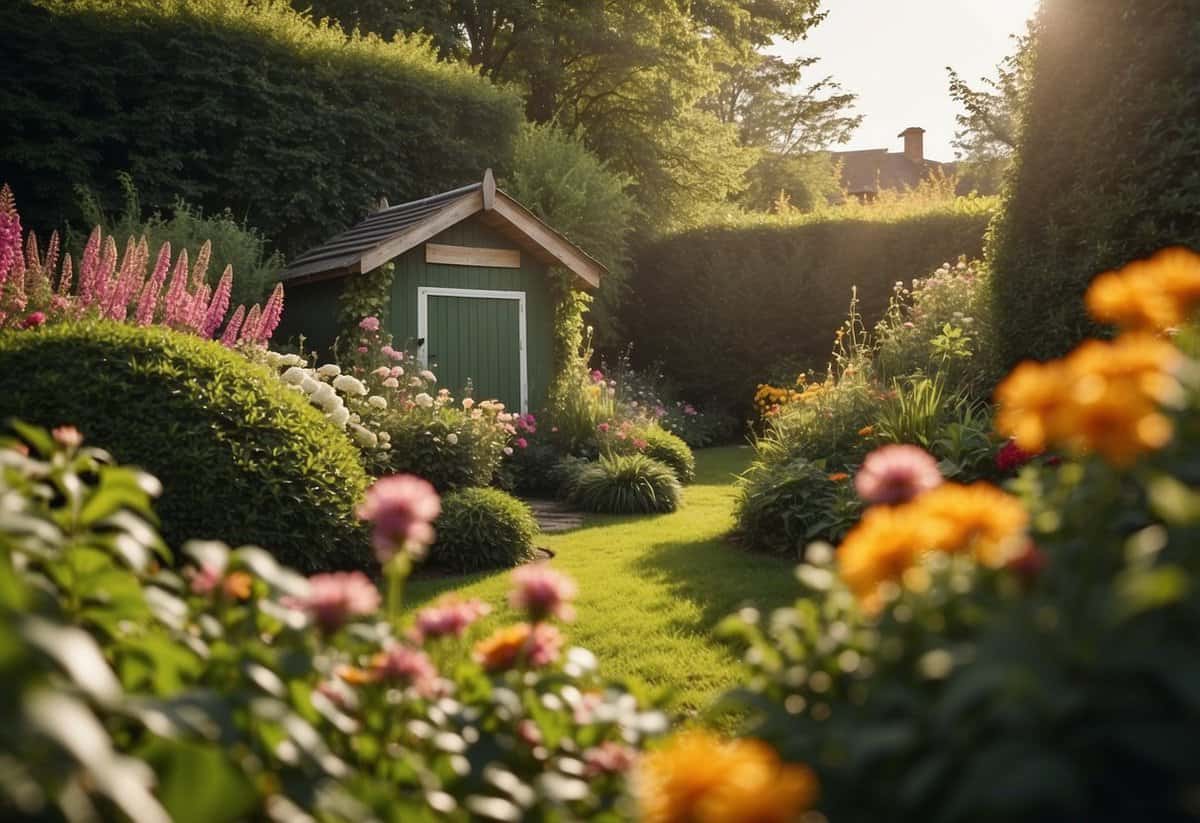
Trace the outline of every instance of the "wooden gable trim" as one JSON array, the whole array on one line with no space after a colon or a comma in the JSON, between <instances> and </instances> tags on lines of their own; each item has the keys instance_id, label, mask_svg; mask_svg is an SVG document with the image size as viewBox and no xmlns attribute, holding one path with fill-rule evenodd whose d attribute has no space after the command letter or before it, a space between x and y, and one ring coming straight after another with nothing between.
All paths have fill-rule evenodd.
<instances>
[{"instance_id":1,"label":"wooden gable trim","mask_svg":"<svg viewBox=\"0 0 1200 823\"><path fill-rule=\"evenodd\" d=\"M604 267L584 253L529 212L516 201L501 191L497 191L494 205L490 213L502 218L526 242L544 251L556 262L575 274L591 288L597 288L605 271Z\"/></svg>"},{"instance_id":2,"label":"wooden gable trim","mask_svg":"<svg viewBox=\"0 0 1200 823\"><path fill-rule=\"evenodd\" d=\"M425 259L427 263L449 265L520 269L521 265L521 250L511 249L487 248L425 243Z\"/></svg>"},{"instance_id":3,"label":"wooden gable trim","mask_svg":"<svg viewBox=\"0 0 1200 823\"><path fill-rule=\"evenodd\" d=\"M400 234L377 246L359 259L358 274L373 270L482 210L483 206L483 197L481 191L474 191L437 213L426 221L416 224Z\"/></svg>"}]
</instances>

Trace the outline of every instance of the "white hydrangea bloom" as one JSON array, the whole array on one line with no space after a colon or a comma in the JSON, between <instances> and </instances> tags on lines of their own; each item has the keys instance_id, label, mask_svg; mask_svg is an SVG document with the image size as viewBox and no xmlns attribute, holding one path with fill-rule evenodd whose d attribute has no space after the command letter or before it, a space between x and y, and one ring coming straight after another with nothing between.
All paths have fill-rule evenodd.
<instances>
[{"instance_id":1,"label":"white hydrangea bloom","mask_svg":"<svg viewBox=\"0 0 1200 823\"><path fill-rule=\"evenodd\" d=\"M350 414L349 410L344 406L343 406L327 416L334 424L340 428L344 428L349 420Z\"/></svg>"},{"instance_id":2,"label":"white hydrangea bloom","mask_svg":"<svg viewBox=\"0 0 1200 823\"><path fill-rule=\"evenodd\" d=\"M317 371L322 377L331 378L339 376L341 373L340 367L335 364L324 364Z\"/></svg>"},{"instance_id":3,"label":"white hydrangea bloom","mask_svg":"<svg viewBox=\"0 0 1200 823\"><path fill-rule=\"evenodd\" d=\"M328 414L334 413L338 409L344 407L344 403L341 397L336 394L331 394L321 402L321 409Z\"/></svg>"},{"instance_id":4,"label":"white hydrangea bloom","mask_svg":"<svg viewBox=\"0 0 1200 823\"><path fill-rule=\"evenodd\" d=\"M310 401L315 405L322 406L332 397L337 397L336 393L332 387L327 384L321 383L317 387L310 395Z\"/></svg>"},{"instance_id":5,"label":"white hydrangea bloom","mask_svg":"<svg viewBox=\"0 0 1200 823\"><path fill-rule=\"evenodd\" d=\"M304 370L295 366L291 366L281 376L283 380L287 383L295 385L300 385L304 379L308 376Z\"/></svg>"},{"instance_id":6,"label":"white hydrangea bloom","mask_svg":"<svg viewBox=\"0 0 1200 823\"><path fill-rule=\"evenodd\" d=\"M355 424L351 424L350 429L356 441L362 446L368 448L375 448L378 444L378 439L376 435L361 425Z\"/></svg>"},{"instance_id":7,"label":"white hydrangea bloom","mask_svg":"<svg viewBox=\"0 0 1200 823\"><path fill-rule=\"evenodd\" d=\"M266 364L274 368L277 368L283 365L283 355L273 351L267 351L265 355Z\"/></svg>"},{"instance_id":8,"label":"white hydrangea bloom","mask_svg":"<svg viewBox=\"0 0 1200 823\"><path fill-rule=\"evenodd\" d=\"M369 396L367 401L370 406L377 409L386 409L388 404L386 399L384 397L377 395Z\"/></svg>"},{"instance_id":9,"label":"white hydrangea bloom","mask_svg":"<svg viewBox=\"0 0 1200 823\"><path fill-rule=\"evenodd\" d=\"M459 440L458 435L452 432L447 435L446 440L447 443L453 446L458 444Z\"/></svg>"},{"instance_id":10,"label":"white hydrangea bloom","mask_svg":"<svg viewBox=\"0 0 1200 823\"><path fill-rule=\"evenodd\" d=\"M291 367L303 367L307 365L306 361L297 354L287 354L281 356L279 365Z\"/></svg>"},{"instance_id":11,"label":"white hydrangea bloom","mask_svg":"<svg viewBox=\"0 0 1200 823\"><path fill-rule=\"evenodd\" d=\"M419 375L424 381L432 383L436 383L437 379L434 373L427 369L421 371Z\"/></svg>"},{"instance_id":12,"label":"white hydrangea bloom","mask_svg":"<svg viewBox=\"0 0 1200 823\"><path fill-rule=\"evenodd\" d=\"M299 385L302 391L307 394L311 395L318 390L322 383L311 376L306 375Z\"/></svg>"},{"instance_id":13,"label":"white hydrangea bloom","mask_svg":"<svg viewBox=\"0 0 1200 823\"><path fill-rule=\"evenodd\" d=\"M368 389L361 381L349 375L342 375L335 377L332 384L335 389L344 393L359 396L364 396L368 394Z\"/></svg>"},{"instance_id":14,"label":"white hydrangea bloom","mask_svg":"<svg viewBox=\"0 0 1200 823\"><path fill-rule=\"evenodd\" d=\"M434 404L434 400L432 396L427 393L422 392L415 396L414 401L420 406L424 408L431 408Z\"/></svg>"}]
</instances>

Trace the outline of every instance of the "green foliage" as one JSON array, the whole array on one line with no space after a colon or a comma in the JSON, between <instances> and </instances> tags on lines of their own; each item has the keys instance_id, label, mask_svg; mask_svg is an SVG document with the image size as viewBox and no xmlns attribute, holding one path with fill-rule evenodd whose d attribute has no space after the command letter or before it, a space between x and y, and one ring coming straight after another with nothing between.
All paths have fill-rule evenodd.
<instances>
[{"instance_id":1,"label":"green foliage","mask_svg":"<svg viewBox=\"0 0 1200 823\"><path fill-rule=\"evenodd\" d=\"M821 779L823 816L841 821L925 821L1186 820L1195 816L1187 793L1200 777L1197 742L1189 734L1200 715L1195 676L1195 632L1200 611L1200 561L1194 548L1200 536L1200 500L1194 488L1200 454L1200 390L1191 361L1178 407L1168 410L1176 435L1168 446L1121 470L1093 456L1055 466L1028 466L1011 486L1028 514L1028 529L1016 523L1011 553L985 563L983 554L958 550L931 551L876 528L874 562L889 582L877 603L849 590L841 575L848 543L835 552L811 546L796 605L761 620L731 619L724 628L748 646L749 686L731 693L725 705L746 721L740 731L778 746L785 760L811 764ZM888 512L904 535L923 528L920 496L913 505ZM984 522L991 511L944 513ZM1116 424L1097 436L1128 437ZM887 552L912 551L899 565Z\"/></svg>"},{"instance_id":2,"label":"green foliage","mask_svg":"<svg viewBox=\"0 0 1200 823\"><path fill-rule=\"evenodd\" d=\"M584 782L570 764L594 761L599 753L628 762L666 720L642 709L622 687L599 678L592 655L577 649L564 659L561 633L544 615L523 659L477 661L455 632L417 631L421 615L383 614L372 582L362 573L305 579L257 548L192 541L183 550L190 563L181 576L159 566L171 556L156 532L150 501L160 487L154 477L114 464L105 451L79 447L74 430L53 432L20 425L21 443L0 437L0 641L0 717L6 730L0 748L6 767L0 798L7 819L67 820L85 811L89 818L218 823L285 816L316 820L463 821L477 818L476 809L517 809L537 819L608 819L631 802L622 769L599 769ZM437 605L458 611L464 628L479 614L479 602ZM404 575L389 572L389 602L399 603ZM535 744L546 758L530 756Z\"/></svg>"},{"instance_id":3,"label":"green foliage","mask_svg":"<svg viewBox=\"0 0 1200 823\"><path fill-rule=\"evenodd\" d=\"M338 342L355 340L361 333L359 324L364 318L375 317L379 319L383 328L388 328L391 299L391 288L395 274L395 263L389 262L371 271L344 278L344 285L338 299Z\"/></svg>"},{"instance_id":4,"label":"green foliage","mask_svg":"<svg viewBox=\"0 0 1200 823\"><path fill-rule=\"evenodd\" d=\"M389 434L392 450L387 461L387 470L392 473L411 473L426 479L442 492L469 487L488 485L499 467L506 438L491 427L475 425L468 414L458 409L447 407L429 415L416 410L396 410L384 416L380 427Z\"/></svg>"},{"instance_id":5,"label":"green foliage","mask_svg":"<svg viewBox=\"0 0 1200 823\"><path fill-rule=\"evenodd\" d=\"M1002 359L1008 365L1024 357L1045 358L1058 355L1094 331L1080 300L1092 277L1175 243L1200 248L1200 181L1194 160L1200 153L1200 100L1193 80L1200 72L1200 23L1192 0L1166 0L1150 4L1129 0L1047 0L1033 45L1032 77L1026 98L1017 161L1008 178L1004 211L994 227L990 251Z\"/></svg>"},{"instance_id":6,"label":"green foliage","mask_svg":"<svg viewBox=\"0 0 1200 823\"><path fill-rule=\"evenodd\" d=\"M632 291L622 318L639 347L637 354L643 362L658 361L677 381L684 396L715 399L714 408L742 411L774 362L786 358L802 360L801 368L824 369L832 336L840 324L853 286L863 295L862 312L870 323L884 313L893 282L929 271L964 252L978 254L994 202L986 199L966 199L915 210L901 205L877 210L855 206L803 215L762 217L686 231L646 244L636 255Z\"/></svg>"},{"instance_id":7,"label":"green foliage","mask_svg":"<svg viewBox=\"0 0 1200 823\"><path fill-rule=\"evenodd\" d=\"M356 451L343 433L262 367L219 345L158 327L138 327L99 322L48 326L35 331L0 333L0 419L15 416L43 426L74 424L86 435L106 444L117 458L158 474L167 487L158 508L167 542L176 547L189 537L231 540L243 537L269 549L278 557L301 569L362 568L371 565L365 537L353 510L367 483Z\"/></svg>"},{"instance_id":8,"label":"green foliage","mask_svg":"<svg viewBox=\"0 0 1200 823\"><path fill-rule=\"evenodd\" d=\"M120 201L113 172L128 171L150 209L168 209L178 196L214 215L224 208L263 231L284 254L293 255L363 216L380 194L396 201L420 197L477 179L484 166L507 167L520 120L519 99L460 65L439 62L426 42L403 38L388 42L316 25L278 0L252 4L230 0L21 0L6 6L6 66L24 81L0 88L0 118L11 124L0 172L25 204L31 225L50 227L65 219L71 181L88 187L107 210Z\"/></svg>"},{"instance_id":9,"label":"green foliage","mask_svg":"<svg viewBox=\"0 0 1200 823\"><path fill-rule=\"evenodd\" d=\"M833 480L822 463L798 458L782 464L755 463L738 480L738 493L735 515L739 539L751 548L797 559L802 556L807 543L817 540L838 541L857 519L862 509L847 475Z\"/></svg>"},{"instance_id":10,"label":"green foliage","mask_svg":"<svg viewBox=\"0 0 1200 823\"><path fill-rule=\"evenodd\" d=\"M230 304L248 306L264 300L276 282L284 261L279 252L267 253L267 241L258 231L244 222L239 223L228 208L206 216L203 210L176 198L167 217L159 210L144 219L139 195L133 180L126 173L117 173L117 179L125 198L120 212L114 216L106 214L93 194L80 187L80 209L85 226L100 226L104 233L119 238L146 237L152 250L158 250L164 242L169 242L174 252L187 248L194 254L207 240L211 245L211 256L208 271L209 284L214 287L227 266L232 266L234 276ZM81 237L73 244L77 261L86 238Z\"/></svg>"},{"instance_id":11,"label":"green foliage","mask_svg":"<svg viewBox=\"0 0 1200 823\"><path fill-rule=\"evenodd\" d=\"M531 511L525 503L498 489L482 488L466 488L446 495L442 502L442 512L435 524L437 538L430 550L429 563L449 571L464 573L513 567L534 557L532 541L538 532L538 527Z\"/></svg>"},{"instance_id":12,"label":"green foliage","mask_svg":"<svg viewBox=\"0 0 1200 823\"><path fill-rule=\"evenodd\" d=\"M617 514L640 514L674 512L679 505L682 492L680 483L673 469L643 454L637 454L602 456L599 461L580 468L568 482L570 502L586 511Z\"/></svg>"},{"instance_id":13,"label":"green foliage","mask_svg":"<svg viewBox=\"0 0 1200 823\"><path fill-rule=\"evenodd\" d=\"M827 152L811 152L798 155L765 154L747 171L747 186L737 199L749 210L763 212L793 209L810 212L840 197L842 190L840 165Z\"/></svg>"},{"instance_id":14,"label":"green foliage","mask_svg":"<svg viewBox=\"0 0 1200 823\"><path fill-rule=\"evenodd\" d=\"M609 273L602 281L592 312L602 340L617 338L616 331L610 327L615 320L614 313L626 287L628 264L628 238L637 214L636 204L626 191L631 182L626 176L613 172L579 141L554 126L527 125L522 130L516 145L510 176L502 182L504 190L605 266Z\"/></svg>"},{"instance_id":15,"label":"green foliage","mask_svg":"<svg viewBox=\"0 0 1200 823\"><path fill-rule=\"evenodd\" d=\"M645 445L640 451L646 456L670 467L680 482L684 484L692 482L695 476L695 459L692 451L682 439L657 425L652 424L634 429L634 437L645 441Z\"/></svg>"}]
</instances>

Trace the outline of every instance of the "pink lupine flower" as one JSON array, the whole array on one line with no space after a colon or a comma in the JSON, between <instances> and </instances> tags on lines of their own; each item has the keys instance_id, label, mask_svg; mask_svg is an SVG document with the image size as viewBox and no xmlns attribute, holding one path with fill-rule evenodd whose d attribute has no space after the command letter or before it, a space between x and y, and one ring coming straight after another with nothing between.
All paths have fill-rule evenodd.
<instances>
[{"instance_id":1,"label":"pink lupine flower","mask_svg":"<svg viewBox=\"0 0 1200 823\"><path fill-rule=\"evenodd\" d=\"M870 453L855 477L855 488L860 498L866 502L877 504L895 504L905 502L941 484L943 479L934 458L918 446L893 444L884 446Z\"/></svg>"},{"instance_id":2,"label":"pink lupine flower","mask_svg":"<svg viewBox=\"0 0 1200 823\"><path fill-rule=\"evenodd\" d=\"M284 291L282 283L277 283L264 307L262 317L256 330L256 342L264 344L269 342L281 319L284 302Z\"/></svg>"},{"instance_id":3,"label":"pink lupine flower","mask_svg":"<svg viewBox=\"0 0 1200 823\"><path fill-rule=\"evenodd\" d=\"M572 579L544 564L525 566L513 572L512 579L514 587L509 596L510 605L514 608L525 611L534 622L554 617L564 620L572 620L575 612L570 604L577 594L577 587Z\"/></svg>"},{"instance_id":4,"label":"pink lupine flower","mask_svg":"<svg viewBox=\"0 0 1200 823\"><path fill-rule=\"evenodd\" d=\"M381 600L378 590L365 574L356 571L315 575L309 579L310 591L304 598L290 598L287 604L307 612L321 629L328 633L335 632L353 618L373 614L378 610Z\"/></svg>"},{"instance_id":5,"label":"pink lupine flower","mask_svg":"<svg viewBox=\"0 0 1200 823\"><path fill-rule=\"evenodd\" d=\"M219 327L229 308L232 286L232 266L227 265L219 281L212 299L207 308L200 330L200 335L206 339L211 339Z\"/></svg>"},{"instance_id":6,"label":"pink lupine flower","mask_svg":"<svg viewBox=\"0 0 1200 823\"><path fill-rule=\"evenodd\" d=\"M438 673L430 658L422 651L398 644L394 644L382 652L376 654L372 660L372 669L381 679L399 682L404 685L412 687L420 696L429 697L437 696L438 688Z\"/></svg>"},{"instance_id":7,"label":"pink lupine flower","mask_svg":"<svg viewBox=\"0 0 1200 823\"><path fill-rule=\"evenodd\" d=\"M173 270L165 299L162 323L174 327L178 324L184 309L184 303L187 297L186 289L188 274L188 257L186 248L180 251Z\"/></svg>"},{"instance_id":8,"label":"pink lupine flower","mask_svg":"<svg viewBox=\"0 0 1200 823\"><path fill-rule=\"evenodd\" d=\"M583 751L584 773L586 777L594 777L606 774L618 774L628 772L637 760L637 752L629 746L612 741L606 741L597 746Z\"/></svg>"},{"instance_id":9,"label":"pink lupine flower","mask_svg":"<svg viewBox=\"0 0 1200 823\"><path fill-rule=\"evenodd\" d=\"M150 325L153 321L159 298L170 264L171 247L169 242L164 242L160 248L150 277L142 288L135 313L135 319L138 325L144 326Z\"/></svg>"},{"instance_id":10,"label":"pink lupine flower","mask_svg":"<svg viewBox=\"0 0 1200 823\"><path fill-rule=\"evenodd\" d=\"M190 283L190 287L194 293L200 286L206 283L206 277L211 255L211 240L205 240L197 254L197 258L192 268Z\"/></svg>"},{"instance_id":11,"label":"pink lupine flower","mask_svg":"<svg viewBox=\"0 0 1200 823\"><path fill-rule=\"evenodd\" d=\"M254 304L247 313L240 332L239 342L247 342L251 343L257 341L258 333L262 318L262 310L260 304Z\"/></svg>"},{"instance_id":12,"label":"pink lupine flower","mask_svg":"<svg viewBox=\"0 0 1200 823\"><path fill-rule=\"evenodd\" d=\"M0 189L0 289L2 289L16 258L21 254L22 230L19 213L16 208L14 195L8 185L4 184Z\"/></svg>"},{"instance_id":13,"label":"pink lupine flower","mask_svg":"<svg viewBox=\"0 0 1200 823\"><path fill-rule=\"evenodd\" d=\"M244 305L239 305L230 319L220 340L221 344L227 347L232 347L236 344L245 313L245 309Z\"/></svg>"},{"instance_id":14,"label":"pink lupine flower","mask_svg":"<svg viewBox=\"0 0 1200 823\"><path fill-rule=\"evenodd\" d=\"M80 259L80 267L78 277L78 298L85 306L90 303L96 286L101 242L101 228L97 225L90 235Z\"/></svg>"},{"instance_id":15,"label":"pink lupine flower","mask_svg":"<svg viewBox=\"0 0 1200 823\"><path fill-rule=\"evenodd\" d=\"M26 329L32 329L42 326L46 321L46 315L40 311L35 311L25 317L21 324L21 328Z\"/></svg>"},{"instance_id":16,"label":"pink lupine flower","mask_svg":"<svg viewBox=\"0 0 1200 823\"><path fill-rule=\"evenodd\" d=\"M73 263L71 255L68 254L64 257L62 269L60 274L57 292L57 296L63 298L67 298L70 294L73 278Z\"/></svg>"},{"instance_id":17,"label":"pink lupine flower","mask_svg":"<svg viewBox=\"0 0 1200 823\"><path fill-rule=\"evenodd\" d=\"M76 427L67 425L54 428L51 433L55 442L66 448L77 448L83 443L83 436Z\"/></svg>"},{"instance_id":18,"label":"pink lupine flower","mask_svg":"<svg viewBox=\"0 0 1200 823\"><path fill-rule=\"evenodd\" d=\"M467 628L478 619L491 611L490 606L478 599L465 600L455 595L449 595L429 606L417 612L415 625L418 641L448 637L461 637Z\"/></svg>"},{"instance_id":19,"label":"pink lupine flower","mask_svg":"<svg viewBox=\"0 0 1200 823\"><path fill-rule=\"evenodd\" d=\"M362 319L358 325L360 329L370 332L377 332L380 328L380 321L378 317L373 316L369 316Z\"/></svg>"},{"instance_id":20,"label":"pink lupine flower","mask_svg":"<svg viewBox=\"0 0 1200 823\"><path fill-rule=\"evenodd\" d=\"M373 524L373 543L379 562L386 564L397 551L406 549L418 554L434 541L433 522L441 512L440 496L428 481L414 475L395 475L379 479L368 491L363 504L359 508L357 516Z\"/></svg>"}]
</instances>

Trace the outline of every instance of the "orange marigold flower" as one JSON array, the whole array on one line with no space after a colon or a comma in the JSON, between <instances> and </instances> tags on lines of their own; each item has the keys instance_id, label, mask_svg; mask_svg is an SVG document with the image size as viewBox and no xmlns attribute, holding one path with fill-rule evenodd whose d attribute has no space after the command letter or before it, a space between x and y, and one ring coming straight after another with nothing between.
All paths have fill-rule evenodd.
<instances>
[{"instance_id":1,"label":"orange marigold flower","mask_svg":"<svg viewBox=\"0 0 1200 823\"><path fill-rule=\"evenodd\" d=\"M850 475L845 472L835 472L828 475L828 479L836 483L844 482L849 479Z\"/></svg>"},{"instance_id":2,"label":"orange marigold flower","mask_svg":"<svg viewBox=\"0 0 1200 823\"><path fill-rule=\"evenodd\" d=\"M644 757L639 770L639 794L642 818L647 823L734 823L739 820L760 823L788 823L811 807L817 798L818 786L815 774L806 766L783 763L773 749L761 741L748 739L724 742L707 732L693 731L679 734L663 748Z\"/></svg>"},{"instance_id":3,"label":"orange marigold flower","mask_svg":"<svg viewBox=\"0 0 1200 823\"><path fill-rule=\"evenodd\" d=\"M1024 546L1029 515L1019 500L991 484L980 482L969 485L946 483L921 496L913 505L916 510L913 516L939 519L944 526L940 548L948 552L971 552L979 562L992 568L1000 568L1010 562Z\"/></svg>"},{"instance_id":4,"label":"orange marigold flower","mask_svg":"<svg viewBox=\"0 0 1200 823\"><path fill-rule=\"evenodd\" d=\"M228 598L240 600L246 600L251 597L253 585L253 579L250 574L244 571L235 571L228 575L222 583L223 590Z\"/></svg>"},{"instance_id":5,"label":"orange marigold flower","mask_svg":"<svg viewBox=\"0 0 1200 823\"><path fill-rule=\"evenodd\" d=\"M1033 453L1044 451L1050 442L1056 439L1059 433L1057 414L1063 403L1063 389L1067 379L1066 371L1060 362L1055 361L1048 363L1026 362L1018 365L996 389L995 398L997 404L996 423L997 430L1013 439L1022 450Z\"/></svg>"},{"instance_id":6,"label":"orange marigold flower","mask_svg":"<svg viewBox=\"0 0 1200 823\"><path fill-rule=\"evenodd\" d=\"M354 685L363 685L371 683L378 682L382 677L381 673L373 669L369 670L347 665L342 665L337 668L335 672L336 676L345 682Z\"/></svg>"},{"instance_id":7,"label":"orange marigold flower","mask_svg":"<svg viewBox=\"0 0 1200 823\"><path fill-rule=\"evenodd\" d=\"M1118 270L1103 274L1094 279L1085 296L1086 307L1094 319L1129 329L1159 331L1177 326L1188 319L1200 297L1200 255L1184 247L1173 247L1162 250L1148 259L1135 261Z\"/></svg>"},{"instance_id":8,"label":"orange marigold flower","mask_svg":"<svg viewBox=\"0 0 1200 823\"><path fill-rule=\"evenodd\" d=\"M563 637L556 627L543 623L532 626L527 623L520 623L498 629L494 634L477 644L475 648L476 659L489 671L501 671L523 664L533 667L546 666L558 659Z\"/></svg>"},{"instance_id":9,"label":"orange marigold flower","mask_svg":"<svg viewBox=\"0 0 1200 823\"><path fill-rule=\"evenodd\" d=\"M837 552L839 574L850 590L868 611L875 611L880 604L879 591L881 585L890 582L897 583L901 581L906 570L913 566L924 553L942 548L948 542L947 523L920 512L917 507L921 498L916 502L895 506L877 506L867 510L860 522L845 536Z\"/></svg>"},{"instance_id":10,"label":"orange marigold flower","mask_svg":"<svg viewBox=\"0 0 1200 823\"><path fill-rule=\"evenodd\" d=\"M867 425L858 430L857 434L861 437L868 437L873 435L875 431L874 425Z\"/></svg>"}]
</instances>

